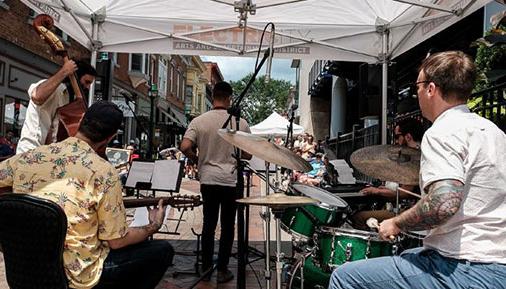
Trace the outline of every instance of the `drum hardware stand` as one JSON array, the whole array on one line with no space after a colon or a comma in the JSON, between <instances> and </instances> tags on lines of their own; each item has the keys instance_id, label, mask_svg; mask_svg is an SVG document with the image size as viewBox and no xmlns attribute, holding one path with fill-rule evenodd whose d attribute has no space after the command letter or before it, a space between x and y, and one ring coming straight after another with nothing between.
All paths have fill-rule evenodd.
<instances>
[{"instance_id":1,"label":"drum hardware stand","mask_svg":"<svg viewBox=\"0 0 506 289\"><path fill-rule=\"evenodd\" d=\"M265 247L265 269L266 289L271 289L271 280L270 257L270 215L269 208L263 208L262 217L264 220ZM269 166L269 162L265 161L266 171L265 176L266 190L266 196L270 195ZM276 233L277 235L277 230Z\"/></svg>"},{"instance_id":2,"label":"drum hardware stand","mask_svg":"<svg viewBox=\"0 0 506 289\"><path fill-rule=\"evenodd\" d=\"M283 262L282 260L285 254L281 252L281 229L280 220L282 217L282 213L283 215L284 208L280 208L272 207L271 209L274 215L276 230L276 289L281 289L282 278Z\"/></svg>"},{"instance_id":3,"label":"drum hardware stand","mask_svg":"<svg viewBox=\"0 0 506 289\"><path fill-rule=\"evenodd\" d=\"M249 264L253 263L264 258L265 258L265 254L257 249L249 245L249 215L250 213L249 206L246 206L245 211L245 233L246 255L246 265ZM245 167L246 167L250 170L246 173L246 197L249 197L250 195L251 177L251 173L259 174L254 169L250 167L246 164ZM256 258L252 260L249 259L249 254L251 253L256 256ZM262 217L263 220L262 214L259 215Z\"/></svg>"}]
</instances>

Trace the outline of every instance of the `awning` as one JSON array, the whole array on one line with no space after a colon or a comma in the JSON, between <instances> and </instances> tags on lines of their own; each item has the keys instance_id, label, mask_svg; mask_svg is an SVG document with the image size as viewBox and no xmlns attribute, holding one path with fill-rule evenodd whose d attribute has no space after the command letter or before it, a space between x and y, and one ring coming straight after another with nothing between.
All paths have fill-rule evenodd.
<instances>
[{"instance_id":1,"label":"awning","mask_svg":"<svg viewBox=\"0 0 506 289\"><path fill-rule=\"evenodd\" d=\"M172 107L169 108L170 112L172 112L178 121L185 127L187 127L188 124L187 119L184 113L180 112Z\"/></svg>"},{"instance_id":2,"label":"awning","mask_svg":"<svg viewBox=\"0 0 506 289\"><path fill-rule=\"evenodd\" d=\"M177 124L182 126L182 125L175 117L171 115L167 112L163 110L160 110L162 113L163 114L172 122L177 123Z\"/></svg>"}]
</instances>

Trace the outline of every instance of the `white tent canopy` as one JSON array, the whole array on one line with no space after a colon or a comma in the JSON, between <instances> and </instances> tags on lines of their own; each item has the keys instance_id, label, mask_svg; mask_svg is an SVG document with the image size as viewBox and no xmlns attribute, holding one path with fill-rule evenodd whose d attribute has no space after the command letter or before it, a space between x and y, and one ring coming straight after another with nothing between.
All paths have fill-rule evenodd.
<instances>
[{"instance_id":1,"label":"white tent canopy","mask_svg":"<svg viewBox=\"0 0 506 289\"><path fill-rule=\"evenodd\" d=\"M277 113L278 112L273 112L271 115L261 122L251 127L251 133L256 135L267 136L286 136L289 124L289 121L285 118ZM304 133L304 128L301 126L294 123L293 126L293 135L295 136Z\"/></svg>"},{"instance_id":2,"label":"white tent canopy","mask_svg":"<svg viewBox=\"0 0 506 289\"><path fill-rule=\"evenodd\" d=\"M22 0L28 5L40 12L44 12L53 16L57 26L86 47L98 49L102 51L138 53L169 53L191 55L236 55L255 56L262 30L266 23L272 22L276 25L275 42L276 57L306 59L327 59L349 61L380 62L386 52L388 58L393 58L480 8L492 0L444 0L434 1L398 0L244 0L235 5L233 0L83 0ZM387 36L387 47L383 47L383 35ZM243 35L244 26L246 31L244 40ZM267 47L267 38L263 44Z\"/></svg>"},{"instance_id":3,"label":"white tent canopy","mask_svg":"<svg viewBox=\"0 0 506 289\"><path fill-rule=\"evenodd\" d=\"M79 42L92 50L92 61L96 60L97 51L137 53L166 53L191 55L256 56L263 27L269 22L273 22L276 28L274 42L275 58L322 59L379 63L383 64L382 140L386 140L386 130L387 70L389 61L480 8L492 0L242 0L84 0L21 0L36 11L48 13L55 18L57 26ZM269 36L265 38L261 49L267 49Z\"/></svg>"}]
</instances>

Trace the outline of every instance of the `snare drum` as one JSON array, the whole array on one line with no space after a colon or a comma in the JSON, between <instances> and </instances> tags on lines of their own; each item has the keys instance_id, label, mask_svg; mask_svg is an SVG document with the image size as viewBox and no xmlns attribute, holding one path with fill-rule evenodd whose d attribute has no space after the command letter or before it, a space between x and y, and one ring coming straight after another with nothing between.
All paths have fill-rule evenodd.
<instances>
[{"instance_id":1,"label":"snare drum","mask_svg":"<svg viewBox=\"0 0 506 289\"><path fill-rule=\"evenodd\" d=\"M317 246L313 254L313 262L325 272L330 272L340 265L352 261L392 255L392 245L390 242L381 240L378 234L374 232L363 231L350 229L327 227L323 227L318 230L314 237L314 241Z\"/></svg>"},{"instance_id":2,"label":"snare drum","mask_svg":"<svg viewBox=\"0 0 506 289\"><path fill-rule=\"evenodd\" d=\"M318 205L310 205L294 208L289 208L284 211L281 220L282 228L294 236L299 239L307 240L312 238L315 231L315 227L322 226L338 227L344 222L343 215L348 206L346 202L340 198L318 187L295 183L291 185L292 195L303 195L320 201Z\"/></svg>"}]
</instances>

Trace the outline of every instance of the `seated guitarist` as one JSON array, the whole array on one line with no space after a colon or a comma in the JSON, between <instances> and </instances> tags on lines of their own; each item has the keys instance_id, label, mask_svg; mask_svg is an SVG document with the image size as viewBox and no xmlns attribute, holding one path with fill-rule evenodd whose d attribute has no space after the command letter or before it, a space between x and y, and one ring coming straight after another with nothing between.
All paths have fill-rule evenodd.
<instances>
[{"instance_id":1,"label":"seated guitarist","mask_svg":"<svg viewBox=\"0 0 506 289\"><path fill-rule=\"evenodd\" d=\"M121 183L114 167L96 154L116 135L123 119L123 114L115 104L108 102L96 102L88 109L81 122L77 134L61 142L41 146L0 163L0 187L12 187L13 192L28 194L56 202L64 209L68 220L68 227L63 255L64 267L71 288L155 288L172 262L174 248L165 240L147 240L149 236L158 231L162 224L164 216L164 209L160 201L157 208L149 210L149 224L143 227L128 228L122 196Z\"/></svg>"}]
</instances>

